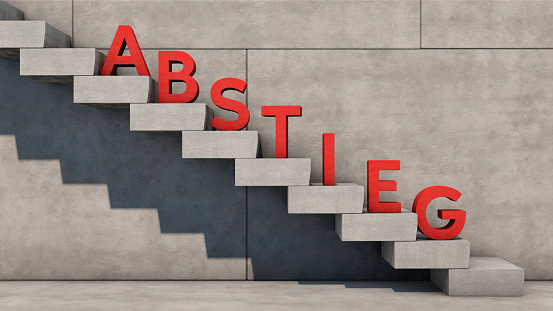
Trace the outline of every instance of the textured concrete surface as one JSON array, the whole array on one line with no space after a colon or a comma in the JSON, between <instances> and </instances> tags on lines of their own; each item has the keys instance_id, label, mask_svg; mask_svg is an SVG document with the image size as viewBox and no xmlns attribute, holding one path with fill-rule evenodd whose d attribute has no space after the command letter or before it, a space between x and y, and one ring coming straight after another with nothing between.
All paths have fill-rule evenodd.
<instances>
[{"instance_id":1,"label":"textured concrete surface","mask_svg":"<svg viewBox=\"0 0 553 311\"><path fill-rule=\"evenodd\" d=\"M380 0L344 1L331 0L327 1L261 1L257 0L235 1L136 1L90 0L92 1L74 1L74 30L76 47L87 47L108 48L118 25L132 25L142 47L159 49L164 48L241 48L419 48L419 0L400 0L384 1Z\"/></svg>"},{"instance_id":2,"label":"textured concrete surface","mask_svg":"<svg viewBox=\"0 0 553 311\"><path fill-rule=\"evenodd\" d=\"M340 214L336 215L336 223L335 228L336 232L342 241L415 241L417 237L417 215L407 210L403 209L401 213L374 213L352 214Z\"/></svg>"},{"instance_id":3,"label":"textured concrete surface","mask_svg":"<svg viewBox=\"0 0 553 311\"><path fill-rule=\"evenodd\" d=\"M406 210L411 208L413 200L422 189L434 185L452 186L463 194L456 203L441 197L430 203L427 216L433 226L444 226L448 222L437 218L437 209L462 209L467 211L467 222L460 236L471 242L471 254L475 256L497 256L525 269L527 279L553 279L553 268L546 263L553 262L553 239L545 238L553 235L553 227L548 224L553 217L553 179L552 146L553 90L553 53L548 50L420 50L416 51L248 51L250 130L259 130L264 154L275 154L274 123L260 117L261 106L297 103L303 105L303 116L289 121L289 157L312 159L312 182L322 182L322 133L336 133L336 182L351 182L366 186L366 161L370 159L401 159L402 170L381 172L381 178L397 180L398 192L381 192L382 201L399 201Z\"/></svg>"},{"instance_id":4,"label":"textured concrete surface","mask_svg":"<svg viewBox=\"0 0 553 311\"><path fill-rule=\"evenodd\" d=\"M381 256L381 246L379 242L342 242L334 230L335 224L335 215L315 214L289 214L287 206L287 187L247 187L248 222L248 248L249 268L248 279L265 280L429 280L429 270L395 270Z\"/></svg>"},{"instance_id":5,"label":"textured concrete surface","mask_svg":"<svg viewBox=\"0 0 553 311\"><path fill-rule=\"evenodd\" d=\"M3 244L0 261L6 264L0 267L3 276L34 278L108 279L215 278L246 279L246 189L234 186L234 160L197 160L181 158L181 133L146 133L129 131L129 110L99 109L73 103L71 85L46 84L19 76L19 61L0 60L0 83L5 91L0 106L0 134L16 135L19 159L38 161L42 166L43 159L59 160L57 175L53 175L55 162L41 169L11 165L1 169L0 180L7 183L8 191L2 188L0 195L3 216L0 226ZM15 158L15 143L12 148L0 152L9 152L0 158ZM29 186L17 188L16 179ZM60 185L60 164L64 185Z\"/></svg>"},{"instance_id":6,"label":"textured concrete surface","mask_svg":"<svg viewBox=\"0 0 553 311\"><path fill-rule=\"evenodd\" d=\"M108 108L128 108L130 103L149 103L157 101L157 84L152 78L145 76L76 76L74 79L74 92L73 99L75 103Z\"/></svg>"},{"instance_id":7,"label":"textured concrete surface","mask_svg":"<svg viewBox=\"0 0 553 311\"><path fill-rule=\"evenodd\" d=\"M0 57L8 59L15 59L19 58L19 48L67 48L71 46L71 38L66 34L47 23L42 21L4 21L0 20Z\"/></svg>"},{"instance_id":8,"label":"textured concrete surface","mask_svg":"<svg viewBox=\"0 0 553 311\"><path fill-rule=\"evenodd\" d=\"M214 113L206 104L196 103L177 104L179 103L163 104L156 103L154 104L130 104L130 131L202 131L208 128Z\"/></svg>"},{"instance_id":9,"label":"textured concrete surface","mask_svg":"<svg viewBox=\"0 0 553 311\"><path fill-rule=\"evenodd\" d=\"M320 183L316 183L308 186L290 186L288 189L288 212L292 214L324 214L347 213L362 213L363 208L364 192L363 187L359 185L350 183L339 183L333 186L324 186Z\"/></svg>"},{"instance_id":10,"label":"textured concrete surface","mask_svg":"<svg viewBox=\"0 0 553 311\"><path fill-rule=\"evenodd\" d=\"M0 307L11 310L135 310L270 310L306 310L310 311L329 310L355 310L364 311L369 309L388 310L433 310L438 305L445 310L460 311L464 310L501 311L531 310L546 311L553 307L553 282L525 282L525 295L521 297L498 298L490 297L450 297L441 292L430 282L254 282L221 282L213 281L191 282L177 282L173 281L159 282L148 281L144 282L58 282L1 282L0 286L3 296Z\"/></svg>"},{"instance_id":11,"label":"textured concrete surface","mask_svg":"<svg viewBox=\"0 0 553 311\"><path fill-rule=\"evenodd\" d=\"M57 49L22 49L20 52L20 75L29 77L39 81L53 83L61 83L68 84L73 83L73 76L87 76L98 75L103 65L106 56L93 48L59 48Z\"/></svg>"},{"instance_id":12,"label":"textured concrete surface","mask_svg":"<svg viewBox=\"0 0 553 311\"><path fill-rule=\"evenodd\" d=\"M490 0L422 0L421 5L422 36L421 40L423 48L553 48L553 25L549 22L553 17L553 2L548 0Z\"/></svg>"},{"instance_id":13,"label":"textured concrete surface","mask_svg":"<svg viewBox=\"0 0 553 311\"><path fill-rule=\"evenodd\" d=\"M398 180L398 192L382 193L383 199L400 202L408 209L419 190L437 184L455 187L464 194L456 204L440 198L431 203L428 214L433 225L445 225L436 216L436 208L462 208L468 211L468 221L461 236L471 241L472 255L499 256L526 269L528 279L552 279L553 271L548 263L552 261L553 240L545 238L553 233L547 221L552 218L551 167L551 85L552 58L549 50L523 50L355 51L197 51L198 81L206 64L234 66L230 52L243 56L240 67L245 77L244 59L248 58L248 96L254 106L299 103L304 106L304 117L291 119L291 152L294 157L313 157L313 182L320 181L321 132L337 132L337 181L365 184L364 166L367 159L401 159L401 172L384 172L385 178ZM155 160L140 162L146 165L164 161L160 154L180 143L180 137L149 135L145 142L141 133L131 133L136 140L114 134L113 129L128 129L128 112L101 112L103 118L89 120L86 116L96 114L62 114L72 108L59 105L35 107L23 102L13 103L16 96L31 96L35 104L55 98L66 105L73 105L58 96L60 89L54 88L32 97L29 90L7 81L3 85L5 110L1 113L4 133L32 131L26 125L32 124L45 133L55 133L57 144L51 144L52 137L36 135L28 138L26 151L33 156L66 153L64 162L75 171L64 171L64 177L77 175L84 179L111 179L110 193L117 206L141 206L153 196L155 202L162 202L161 228L205 227L203 221L193 223L185 216L186 225L176 226L188 212L207 219L191 207L185 212L167 211L174 202L189 202L179 197L170 203L156 196L161 186L152 191L133 178L119 184L120 176L110 175L103 166L114 168L122 166L131 168L132 174L158 176L155 168L140 172L120 155L134 156L135 150L149 146ZM110 8L121 8L121 14L105 14L102 10L110 10L109 3L74 1L86 9L81 22L98 28L106 26L105 32L83 30L83 42L103 41L101 47L108 48L120 17L126 24L142 25L137 34L141 43L156 40L154 48L161 48L175 42L188 45L248 42L249 29L239 29L233 37L224 32L214 32L212 27L231 26L225 6L244 5L249 2L204 2L199 5L223 7L206 12L186 11L183 3L159 1L147 3L118 2ZM549 43L550 1L430 1L422 0L423 47L430 30L424 24L433 20L444 44L486 42L491 45L508 41L511 49L533 41L539 48ZM383 266L372 243L356 244L343 253L340 245L333 240L321 242L319 238L334 234L334 218L327 215L294 215L285 227L280 221L288 218L283 212L278 219L252 218L261 234L256 235L253 263L257 276L276 277L297 275L325 277L314 271L317 267L336 277L339 273L327 267L338 262L337 256L357 256L377 270ZM329 5L322 2L288 4L258 1L257 6L291 6L292 10L273 11L275 18L255 17L263 29L271 30L277 18L292 16L318 28L311 31L309 27L297 31L292 20L277 35L294 32L293 43L327 42L327 37L317 35L335 23L347 27L338 17L351 13L340 8L349 6L364 19L351 24L354 30L340 28L328 36L331 45L349 48L344 42L367 46L383 41L365 39L378 33L349 37L343 33L360 34L358 26L375 21L379 24L366 29L377 31L379 25L389 25L400 32L412 19L395 16L407 8L399 1L333 3ZM56 18L70 26L68 0L55 7L55 1L25 1L20 7L55 26L70 34L69 29L56 23ZM259 131L265 148L274 148L274 123L259 119L249 128L268 127ZM214 175L217 167L227 174L233 171L232 161L209 160L207 164L182 162L184 166L195 164ZM328 8L340 7L339 13L325 12L338 20L318 23L322 16L296 9L312 5ZM186 17L175 19L174 25L190 22L197 23L190 27L166 27L171 15L211 15L200 23ZM386 275L364 270L364 277L418 277L413 274L386 270ZM283 196L277 203L259 201L259 206L286 208L284 189L265 189ZM353 275L363 263L348 258L348 270L340 273L343 278ZM368 6L383 8L394 6L390 15L377 10L378 19L362 10ZM310 260L296 254L283 253L288 238L301 255L307 248ZM201 89L199 101L209 103L209 89L212 83L199 82ZM209 240L216 228L206 232L207 254L222 253ZM291 230L281 239L263 228ZM148 178L150 182L181 181L178 176L172 178ZM410 36L392 35L381 40L399 42ZM105 149L110 156L94 160L93 155ZM252 37L261 44L274 37L261 32L263 39ZM138 199L126 196L140 188ZM326 267L319 259L331 253L336 257L325 259ZM185 192L196 186L190 177ZM409 26L408 32L418 34L418 27ZM42 112L46 119L27 117ZM108 131L115 139L108 141L103 131ZM183 28L199 34L192 38ZM121 145L119 152L112 152L114 145ZM237 197L247 190L239 188L236 192ZM236 91L227 96L244 96ZM412 16L418 20L418 7ZM418 5L419 1L409 1L409 5ZM61 129L72 131L71 135L63 133ZM305 265L291 267L303 260ZM118 19L112 26L105 22ZM314 250L315 245L327 251ZM259 117L259 109L251 114Z\"/></svg>"},{"instance_id":14,"label":"textured concrete surface","mask_svg":"<svg viewBox=\"0 0 553 311\"><path fill-rule=\"evenodd\" d=\"M206 103L214 111L215 115L225 120L235 120L238 115L234 112L225 110L213 104L211 99L210 92L212 85L221 78L231 77L241 79L246 81L246 51L234 50L182 50L191 56L196 61L196 72L193 77L198 82L199 88L199 95L195 102L202 103ZM158 81L158 50L143 50L144 57L151 75L154 80ZM224 97L239 101L247 105L247 96L237 91L229 90L224 93ZM135 68L119 68L117 74L120 76L138 76L137 72ZM183 93L186 88L185 83L181 82L173 83L173 93ZM178 71L182 69L182 65L178 64L173 64L173 71ZM110 38L112 39L115 32L115 28ZM102 50L107 56L108 50ZM139 37L139 44L142 44ZM246 92L249 88L248 86Z\"/></svg>"},{"instance_id":15,"label":"textured concrete surface","mask_svg":"<svg viewBox=\"0 0 553 311\"><path fill-rule=\"evenodd\" d=\"M23 11L22 11L10 4L5 1L0 1L0 20L22 20L24 19L24 15Z\"/></svg>"},{"instance_id":16,"label":"textured concrete surface","mask_svg":"<svg viewBox=\"0 0 553 311\"><path fill-rule=\"evenodd\" d=\"M0 185L0 205L4 216L0 222L0 233L3 237L3 247L0 255L2 263L0 279L205 279L245 279L245 258L208 258L203 234L161 234L157 209L111 209L107 185L97 184L63 185L59 161L49 160L2 161ZM0 139L8 144L0 149L13 156L13 135Z\"/></svg>"},{"instance_id":17,"label":"textured concrete surface","mask_svg":"<svg viewBox=\"0 0 553 311\"><path fill-rule=\"evenodd\" d=\"M382 257L391 265L396 269L438 269L469 268L470 246L470 242L457 237L450 240L432 240L418 233L416 242L382 242Z\"/></svg>"},{"instance_id":18,"label":"textured concrete surface","mask_svg":"<svg viewBox=\"0 0 553 311\"><path fill-rule=\"evenodd\" d=\"M70 36L72 36L72 27L73 23L72 12L72 0L7 0L6 2L16 7L24 12L25 20L40 21L45 21Z\"/></svg>"},{"instance_id":19,"label":"textured concrete surface","mask_svg":"<svg viewBox=\"0 0 553 311\"><path fill-rule=\"evenodd\" d=\"M235 159L235 186L282 186L309 185L310 168L311 159L303 158L259 158L255 159Z\"/></svg>"},{"instance_id":20,"label":"textured concrete surface","mask_svg":"<svg viewBox=\"0 0 553 311\"><path fill-rule=\"evenodd\" d=\"M259 140L258 133L254 131L205 131L197 132L182 132L182 158L224 158L228 159L249 158L256 158L259 152Z\"/></svg>"},{"instance_id":21,"label":"textured concrete surface","mask_svg":"<svg viewBox=\"0 0 553 311\"><path fill-rule=\"evenodd\" d=\"M496 257L470 257L469 269L447 269L431 270L431 280L448 295L455 296L522 296L524 284L524 270L506 261Z\"/></svg>"}]
</instances>

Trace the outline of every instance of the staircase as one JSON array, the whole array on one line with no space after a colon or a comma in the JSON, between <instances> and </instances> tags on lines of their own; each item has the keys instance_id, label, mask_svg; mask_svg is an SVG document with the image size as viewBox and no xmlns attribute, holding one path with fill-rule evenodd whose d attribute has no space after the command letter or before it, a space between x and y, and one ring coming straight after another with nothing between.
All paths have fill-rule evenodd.
<instances>
[{"instance_id":1,"label":"staircase","mask_svg":"<svg viewBox=\"0 0 553 311\"><path fill-rule=\"evenodd\" d=\"M431 269L431 280L449 295L476 296L519 296L523 294L524 270L498 258L470 257L470 243L460 238L445 241L431 240L417 233L417 215L406 210L399 213L363 213L364 191L363 186L349 183L326 186L319 184L310 184L311 159L289 158L262 158L260 138L256 131L225 132L212 130L209 125L213 117L213 112L206 104L198 103L174 104L157 104L157 82L151 78L143 76L98 76L105 57L100 51L88 48L71 48L70 37L45 22L24 21L22 12L0 0L0 57L11 59L20 58L20 75L48 83L74 83L74 103L104 108L130 108L130 130L148 132L182 132L182 158L206 158L235 159L235 186L288 186L288 212L292 214L336 214L335 231L342 241L382 241L382 257L396 269ZM8 147L13 145L13 138L1 137L0 142L9 141Z\"/></svg>"}]
</instances>

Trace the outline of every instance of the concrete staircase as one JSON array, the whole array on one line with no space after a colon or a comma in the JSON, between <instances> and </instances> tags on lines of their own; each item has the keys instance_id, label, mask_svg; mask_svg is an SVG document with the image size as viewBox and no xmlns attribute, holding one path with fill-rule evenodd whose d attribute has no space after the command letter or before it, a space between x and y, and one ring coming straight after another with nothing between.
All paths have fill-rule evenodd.
<instances>
[{"instance_id":1,"label":"concrete staircase","mask_svg":"<svg viewBox=\"0 0 553 311\"><path fill-rule=\"evenodd\" d=\"M406 210L396 214L380 213L363 213L364 190L362 186L354 184L338 184L334 186L324 186L320 184L310 184L311 159L281 158L262 158L259 135L256 131L225 132L212 130L209 125L214 113L206 104L196 103L168 104L157 104L157 82L150 77L138 76L98 76L105 55L94 49L84 49L70 48L70 38L45 22L24 21L22 12L0 0L0 36L0 57L11 59L20 58L21 75L47 83L74 83L74 102L102 108L130 108L130 130L150 132L182 132L182 158L216 158L235 159L235 186L288 186L288 212L295 214L336 214L335 230L342 241L382 241L382 257L396 269L432 269L432 281L449 295L522 296L524 277L524 270L498 258L470 257L470 243L460 238L445 241L431 240L417 233L417 215Z\"/></svg>"}]
</instances>

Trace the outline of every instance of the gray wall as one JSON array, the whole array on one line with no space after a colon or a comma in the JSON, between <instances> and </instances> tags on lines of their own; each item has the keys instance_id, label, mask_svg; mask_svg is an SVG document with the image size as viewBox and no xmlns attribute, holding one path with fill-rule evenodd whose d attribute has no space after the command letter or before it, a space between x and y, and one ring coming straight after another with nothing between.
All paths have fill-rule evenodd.
<instances>
[{"instance_id":1,"label":"gray wall","mask_svg":"<svg viewBox=\"0 0 553 311\"><path fill-rule=\"evenodd\" d=\"M526 269L526 279L553 279L553 245L549 237L553 232L548 222L553 217L551 137L552 100L553 32L550 21L553 14L553 1L413 0L363 1L76 1L8 1L24 10L28 18L46 20L72 34L75 47L108 48L119 23L132 25L152 71L156 70L155 51L161 49L187 50L196 60L201 93L198 102L207 102L212 81L229 75L248 80L247 95L232 95L248 104L252 117L249 129L260 131L265 156L274 156L274 119L260 117L261 105L303 105L304 117L290 120L290 157L312 157L312 182L321 181L321 137L324 132L336 132L337 181L366 184L366 159L400 159L402 171L382 174L398 181L398 192L382 194L384 199L399 201L408 209L417 193L425 187L438 184L456 188L464 194L457 203L435 200L428 213L434 224L444 223L435 217L438 206L466 209L468 217L462 237L470 241L472 255L498 256ZM285 188L226 188L237 199L232 232L241 237L229 244L228 251L209 251L210 220L207 213L201 223L171 225L172 216L187 213L176 210L168 214L159 208L161 231L204 232L208 258L248 258L249 279L426 279L427 271L393 271L380 257L377 243L340 242L334 232L332 217L286 215ZM16 134L23 157L61 159L62 166L79 161L83 154L47 154L44 139L77 129L88 115L97 115L97 130L85 129L82 135L94 137L96 147L84 158L96 158L98 150L120 147L111 153L134 153L135 147L121 143L116 135L134 136L133 144L164 144L155 158L177 162L179 146L178 138L149 134L126 133L127 113L86 108L80 121L67 128L55 128L57 109L52 109L44 121L36 120L42 137L29 139L21 132L30 131L26 109L17 115L2 113L1 124L8 114L10 127L3 126L2 134ZM159 196L123 184L147 173L149 180L168 167L148 168L150 148L144 147L144 153L126 167L109 152L99 163L64 171L64 183L107 183L112 207L129 207L121 193L136 193L142 205ZM181 165L194 172L186 182L174 174L165 184L193 182L202 174L196 166L212 169L221 187L229 186L218 179L233 178L230 163L200 161ZM32 99L41 102L62 90L64 103L71 105L70 88L48 86L17 80L23 92L43 94ZM110 180L87 177L105 162L120 172ZM15 80L15 62L2 62L2 75ZM199 205L206 192L201 192L190 202ZM107 129L117 130L118 135L99 134ZM232 114L216 111L221 117L230 118ZM64 143L79 144L80 137ZM214 200L223 200L215 190ZM131 166L136 175L124 171ZM73 11L67 15L69 2Z\"/></svg>"}]
</instances>

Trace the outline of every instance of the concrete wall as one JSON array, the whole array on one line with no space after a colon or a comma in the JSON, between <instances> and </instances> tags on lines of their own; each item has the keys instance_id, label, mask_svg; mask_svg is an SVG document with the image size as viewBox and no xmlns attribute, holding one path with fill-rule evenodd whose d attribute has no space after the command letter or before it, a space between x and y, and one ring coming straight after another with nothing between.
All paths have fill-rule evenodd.
<instances>
[{"instance_id":1,"label":"concrete wall","mask_svg":"<svg viewBox=\"0 0 553 311\"><path fill-rule=\"evenodd\" d=\"M207 91L215 79L230 76L247 79L248 93L232 95L248 104L252 117L249 130L259 130L265 156L274 157L274 119L260 117L261 105L303 105L304 117L290 119L290 157L312 157L312 182L321 182L321 137L324 132L336 132L337 181L366 184L366 159L397 159L402 161L402 171L382 174L398 181L398 192L382 194L383 199L398 201L408 209L419 190L436 184L454 187L464 194L456 204L441 199L431 204L429 215L435 225L444 223L435 217L437 207L461 208L467 211L467 224L461 236L471 242L472 256L499 256L525 269L527 279L553 279L553 242L548 238L553 232L547 221L552 218L553 154L549 140L553 137L552 108L553 30L550 22L553 11L553 1L468 1L400 0L360 1L73 1L71 27L67 26L67 1L42 2L38 5L20 4L28 1L9 1L34 19L38 16L66 31L71 28L74 47L108 48L119 23L132 25L152 72L156 70L155 52L160 49L183 49L195 57L201 92L198 102L210 103ZM1 134L16 134L24 158L61 158L64 182L107 183L112 207L159 207L150 202L190 202L203 217L184 224L177 216L185 216L187 209L159 208L161 232L204 232L208 258L249 258L248 277L258 279L427 279L428 271L395 271L380 258L378 243L341 242L334 232L332 215L287 215L285 188L232 188L223 181L233 175L230 163L210 160L180 163L178 139L156 134L126 133L127 112L86 109L69 128L63 120L74 118L75 110L61 117L54 107L30 123L28 113L55 93L69 106L71 89L20 81L16 86L6 87L6 82L16 78L16 62L2 62L3 87L19 104L2 111ZM189 184L206 177L228 190L182 194L165 200L167 192L147 191L132 185L146 176L163 184L152 189L174 190L173 183ZM153 160L178 161L188 173L161 180L157 176L171 166L149 168ZM229 214L219 220L232 228L231 235L238 236L222 251L209 247L230 238L210 218L222 210ZM64 131L76 131L93 114L95 127L82 129L82 135L69 139ZM235 198L233 212L214 204L225 204L227 194ZM73 151L90 140L95 142L85 155ZM152 155L146 144L161 144ZM81 156L95 163L78 166ZM42 95L23 99L17 92ZM231 113L215 111L220 117L231 118ZM134 154L134 163L120 154ZM31 125L41 124L31 136ZM60 136L54 145L45 141ZM110 151L103 156L96 153L105 149ZM133 144L122 144L129 136ZM203 201L205 196L219 203ZM135 74L130 69L120 74Z\"/></svg>"}]
</instances>

